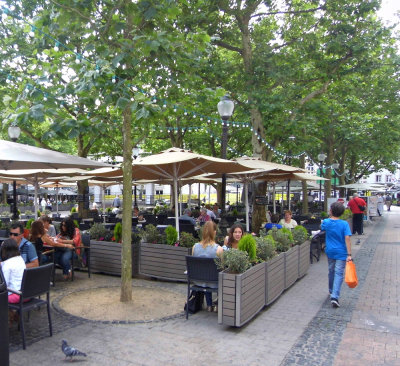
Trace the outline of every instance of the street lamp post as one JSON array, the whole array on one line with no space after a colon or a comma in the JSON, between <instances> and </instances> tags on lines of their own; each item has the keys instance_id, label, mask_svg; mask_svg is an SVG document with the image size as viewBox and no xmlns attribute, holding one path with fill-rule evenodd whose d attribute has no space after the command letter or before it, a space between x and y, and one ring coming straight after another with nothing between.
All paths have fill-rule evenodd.
<instances>
[{"instance_id":1,"label":"street lamp post","mask_svg":"<svg viewBox=\"0 0 400 366\"><path fill-rule=\"evenodd\" d=\"M17 220L19 216L18 214L17 203L17 201L16 180L13 180L13 211L12 220ZM14 125L13 125L8 128L8 134L10 138L13 142L16 142L20 135L21 131L19 127Z\"/></svg>"},{"instance_id":2,"label":"street lamp post","mask_svg":"<svg viewBox=\"0 0 400 366\"><path fill-rule=\"evenodd\" d=\"M139 155L140 151L140 149L136 144L132 151L132 154L135 161ZM135 183L134 188L134 207L137 207L137 186Z\"/></svg>"},{"instance_id":3,"label":"street lamp post","mask_svg":"<svg viewBox=\"0 0 400 366\"><path fill-rule=\"evenodd\" d=\"M338 163L334 163L332 164L333 172L333 177L334 181L333 188L333 197L336 198L336 171L339 167L339 164Z\"/></svg>"},{"instance_id":4,"label":"street lamp post","mask_svg":"<svg viewBox=\"0 0 400 366\"><path fill-rule=\"evenodd\" d=\"M322 178L323 170L323 164L327 156L323 153L319 153L321 154L318 154L318 160L320 163L320 167L319 165L320 171L320 177ZM319 199L321 203L322 201L322 179L321 180L320 178L319 196Z\"/></svg>"},{"instance_id":5,"label":"street lamp post","mask_svg":"<svg viewBox=\"0 0 400 366\"><path fill-rule=\"evenodd\" d=\"M226 159L227 153L228 128L227 122L232 115L234 108L234 104L232 100L226 94L217 105L218 111L223 122L222 130L221 149L221 158ZM221 200L221 212L225 214L226 190L226 174L222 175Z\"/></svg>"},{"instance_id":6,"label":"street lamp post","mask_svg":"<svg viewBox=\"0 0 400 366\"><path fill-rule=\"evenodd\" d=\"M291 181L292 180L288 179L287 186L287 200L288 210L292 209L291 208L290 203L290 185ZM288 153L288 164L290 167L291 163L291 158L292 152L291 148L289 148ZM289 140L290 145L296 138L295 136L289 136L288 138Z\"/></svg>"}]
</instances>

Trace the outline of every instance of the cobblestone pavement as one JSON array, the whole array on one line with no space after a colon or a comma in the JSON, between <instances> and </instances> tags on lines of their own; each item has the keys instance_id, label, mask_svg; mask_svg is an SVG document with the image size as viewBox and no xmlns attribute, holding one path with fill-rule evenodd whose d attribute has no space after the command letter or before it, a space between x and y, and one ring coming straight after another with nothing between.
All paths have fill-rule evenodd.
<instances>
[{"instance_id":1,"label":"cobblestone pavement","mask_svg":"<svg viewBox=\"0 0 400 366\"><path fill-rule=\"evenodd\" d=\"M359 286L355 289L349 289L344 284L340 309L332 309L328 300L326 255L322 255L321 260L312 264L307 275L288 290L274 303L265 309L247 325L239 329L218 325L216 313L200 312L185 320L183 313L172 319L147 323L125 324L110 324L86 321L53 309L54 331L53 337L49 337L45 311L33 314L27 327L28 341L27 350L23 351L16 327L10 330L11 344L10 365L15 366L30 364L43 366L65 364L60 348L62 338L88 354L85 365L202 365L206 364L227 365L377 365L381 364L398 365L397 356L399 351L398 284L397 260L400 252L398 222L400 208L392 207L393 211L366 227L360 245L356 245L357 237L353 237L353 253L359 277ZM86 273L79 273L73 283L58 283L51 295L55 305L62 296L74 290L91 287L119 285L119 278L109 276L95 275L88 279ZM185 294L186 286L182 284L134 279L134 286L160 286ZM382 268L386 268L385 274L380 278Z\"/></svg>"}]
</instances>

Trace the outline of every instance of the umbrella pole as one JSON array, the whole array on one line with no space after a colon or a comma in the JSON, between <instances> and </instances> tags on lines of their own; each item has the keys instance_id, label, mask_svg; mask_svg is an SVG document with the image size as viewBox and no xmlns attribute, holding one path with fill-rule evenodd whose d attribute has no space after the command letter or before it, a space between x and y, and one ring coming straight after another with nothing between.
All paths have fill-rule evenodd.
<instances>
[{"instance_id":1,"label":"umbrella pole","mask_svg":"<svg viewBox=\"0 0 400 366\"><path fill-rule=\"evenodd\" d=\"M102 188L102 200L103 216L103 222L106 223L105 205L105 185L103 185Z\"/></svg>"},{"instance_id":2,"label":"umbrella pole","mask_svg":"<svg viewBox=\"0 0 400 366\"><path fill-rule=\"evenodd\" d=\"M178 233L178 241L179 239L179 224L178 207L178 193L177 184L177 180L174 176L173 186L174 184L175 209L175 215L176 229Z\"/></svg>"},{"instance_id":3,"label":"umbrella pole","mask_svg":"<svg viewBox=\"0 0 400 366\"><path fill-rule=\"evenodd\" d=\"M276 214L276 188L275 183L272 184L273 188L272 196L273 198L273 213Z\"/></svg>"},{"instance_id":4,"label":"umbrella pole","mask_svg":"<svg viewBox=\"0 0 400 366\"><path fill-rule=\"evenodd\" d=\"M59 209L58 200L58 196L59 188L57 184L56 189L56 212L58 217Z\"/></svg>"},{"instance_id":5,"label":"umbrella pole","mask_svg":"<svg viewBox=\"0 0 400 366\"><path fill-rule=\"evenodd\" d=\"M246 232L249 232L249 210L248 193L248 184L246 181L244 184L245 196L245 200L246 218Z\"/></svg>"},{"instance_id":6,"label":"umbrella pole","mask_svg":"<svg viewBox=\"0 0 400 366\"><path fill-rule=\"evenodd\" d=\"M35 191L34 192L34 202L35 214L34 212L35 218L37 218L37 213L39 209L38 196L39 185L38 184L38 179L39 178L35 177L34 184Z\"/></svg>"},{"instance_id":7,"label":"umbrella pole","mask_svg":"<svg viewBox=\"0 0 400 366\"><path fill-rule=\"evenodd\" d=\"M292 209L291 208L290 195L290 182L291 182L289 178L287 185L287 194L288 210Z\"/></svg>"}]
</instances>

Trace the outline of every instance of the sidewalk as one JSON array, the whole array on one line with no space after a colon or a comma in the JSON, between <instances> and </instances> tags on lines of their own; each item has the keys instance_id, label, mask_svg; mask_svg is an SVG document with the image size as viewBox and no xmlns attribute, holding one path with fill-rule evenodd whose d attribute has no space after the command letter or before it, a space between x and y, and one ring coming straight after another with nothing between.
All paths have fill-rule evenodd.
<instances>
[{"instance_id":1,"label":"sidewalk","mask_svg":"<svg viewBox=\"0 0 400 366\"><path fill-rule=\"evenodd\" d=\"M359 276L359 286L355 289L349 289L343 284L340 309L332 309L327 294L327 261L324 253L320 261L311 265L308 274L288 290L273 304L265 309L247 325L239 329L217 325L217 313L198 312L186 321L183 314L170 320L132 324L108 324L88 321L53 311L54 329L53 337L48 337L47 322L35 313L26 329L29 333L27 350L21 350L19 334L15 331L11 331L11 347L10 362L12 366L31 364L43 366L64 364L64 356L61 351L61 338L89 355L84 362L88 365L199 365L210 364L234 366L239 365L377 365L381 364L398 365L397 355L400 351L400 327L398 315L398 294L399 278L397 263L400 256L399 225L400 208L392 206L392 211L365 228L365 235L361 236L361 244L356 246L357 236L352 238L353 246L352 250ZM108 276L96 275L90 280L85 273L78 273L76 281L57 287L51 295L54 300L73 289L118 284L119 278ZM134 285L162 286L179 291L184 295L186 290L186 284L134 280ZM385 274L380 279L379 272L386 268Z\"/></svg>"}]
</instances>

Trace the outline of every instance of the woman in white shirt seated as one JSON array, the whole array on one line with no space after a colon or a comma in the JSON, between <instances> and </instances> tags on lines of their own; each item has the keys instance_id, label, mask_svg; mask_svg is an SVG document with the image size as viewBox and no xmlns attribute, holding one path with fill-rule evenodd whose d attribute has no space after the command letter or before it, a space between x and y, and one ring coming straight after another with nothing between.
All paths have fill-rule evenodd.
<instances>
[{"instance_id":1,"label":"woman in white shirt seated","mask_svg":"<svg viewBox=\"0 0 400 366\"><path fill-rule=\"evenodd\" d=\"M293 219L292 218L292 212L289 210L285 210L284 213L284 219L281 219L279 223L281 225L286 228L290 229L294 229L297 225L297 222Z\"/></svg>"}]
</instances>

